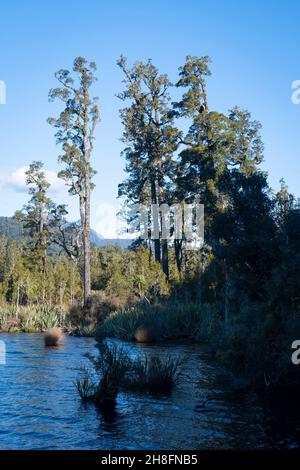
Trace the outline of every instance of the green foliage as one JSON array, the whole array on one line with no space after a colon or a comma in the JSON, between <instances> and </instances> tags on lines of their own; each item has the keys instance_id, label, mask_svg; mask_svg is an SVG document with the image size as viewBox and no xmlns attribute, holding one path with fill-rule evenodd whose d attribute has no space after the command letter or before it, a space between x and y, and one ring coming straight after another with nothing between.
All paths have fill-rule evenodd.
<instances>
[{"instance_id":1,"label":"green foliage","mask_svg":"<svg viewBox=\"0 0 300 470\"><path fill-rule=\"evenodd\" d=\"M7 239L18 241L16 242L21 242L23 234L23 227L21 223L15 219L10 217L0 217L0 238L9 238Z\"/></svg>"},{"instance_id":2,"label":"green foliage","mask_svg":"<svg viewBox=\"0 0 300 470\"><path fill-rule=\"evenodd\" d=\"M220 321L218 315L210 305L190 304L185 305L170 301L155 305L145 305L119 310L109 315L103 323L97 330L96 337L100 339L104 337L115 337L127 340L134 340L136 331L140 328L151 326L154 330L157 339L183 339L185 338L194 339L202 337L207 337L217 331Z\"/></svg>"},{"instance_id":3,"label":"green foliage","mask_svg":"<svg viewBox=\"0 0 300 470\"><path fill-rule=\"evenodd\" d=\"M28 187L28 192L31 197L28 203L24 205L22 210L15 213L15 218L23 224L25 234L28 234L27 255L34 264L38 265L39 269L42 270L46 254L46 252L50 242L48 237L47 224L53 203L47 195L47 191L51 185L47 182L43 168L43 163L39 161L33 161L26 172L26 183Z\"/></svg>"},{"instance_id":4,"label":"green foliage","mask_svg":"<svg viewBox=\"0 0 300 470\"><path fill-rule=\"evenodd\" d=\"M0 239L0 303L3 318L10 322L17 322L17 327L23 331L43 330L63 323L67 305L73 303L81 298L81 284L79 267L74 262L67 258L61 257L55 259L45 256L43 271L40 271L40 265L33 264L27 254L27 247L6 239ZM5 328L5 321L1 321L0 328Z\"/></svg>"},{"instance_id":5,"label":"green foliage","mask_svg":"<svg viewBox=\"0 0 300 470\"><path fill-rule=\"evenodd\" d=\"M0 330L4 331L35 332L45 331L50 328L61 326L64 326L64 318L61 313L61 312L56 309L50 309L40 306L28 306L26 307L22 306L17 308L13 305L0 306Z\"/></svg>"},{"instance_id":6,"label":"green foliage","mask_svg":"<svg viewBox=\"0 0 300 470\"><path fill-rule=\"evenodd\" d=\"M129 297L135 297L139 299L144 299L145 297L150 300L154 297L167 295L170 291L164 274L159 264L149 257L149 251L144 247L140 247L135 250L123 250L116 246L108 246L101 249L93 249L92 266L93 288L96 290L104 290L107 294L116 296L120 299L121 303Z\"/></svg>"}]
</instances>

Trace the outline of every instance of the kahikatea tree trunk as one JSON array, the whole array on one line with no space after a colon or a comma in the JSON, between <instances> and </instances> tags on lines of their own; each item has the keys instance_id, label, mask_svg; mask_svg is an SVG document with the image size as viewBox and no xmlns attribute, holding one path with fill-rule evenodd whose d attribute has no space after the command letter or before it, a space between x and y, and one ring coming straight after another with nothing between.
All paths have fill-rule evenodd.
<instances>
[{"instance_id":1,"label":"kahikatea tree trunk","mask_svg":"<svg viewBox=\"0 0 300 470\"><path fill-rule=\"evenodd\" d=\"M91 284L90 261L91 255L90 232L90 207L91 179L95 173L90 164L90 159L93 148L94 132L99 119L99 109L96 97L90 98L90 87L95 82L96 63L87 61L84 57L76 57L73 64L73 70L76 78L71 77L69 71L60 69L55 75L62 87L51 89L49 95L51 100L58 98L66 104L64 111L56 118L49 118L48 122L57 128L56 136L59 143L63 145L63 153L60 157L60 162L65 164L65 169L58 174L63 178L71 189L71 194L79 196L84 265L83 274L83 293L84 305L86 305L91 294Z\"/></svg>"},{"instance_id":2,"label":"kahikatea tree trunk","mask_svg":"<svg viewBox=\"0 0 300 470\"><path fill-rule=\"evenodd\" d=\"M156 182L154 177L152 175L151 180L151 202L156 206L154 211L153 209L152 211L153 223L153 228L155 236L154 241L154 249L155 261L159 262L160 264L161 260L161 251L159 234L160 230L159 225L159 211L157 205L158 204L156 188Z\"/></svg>"},{"instance_id":3,"label":"kahikatea tree trunk","mask_svg":"<svg viewBox=\"0 0 300 470\"><path fill-rule=\"evenodd\" d=\"M168 281L169 279L169 264L168 245L168 240L162 240L161 244L162 248L162 269Z\"/></svg>"},{"instance_id":4,"label":"kahikatea tree trunk","mask_svg":"<svg viewBox=\"0 0 300 470\"><path fill-rule=\"evenodd\" d=\"M88 173L86 176L86 186L85 209L85 217L83 229L83 239L84 261L84 305L86 305L90 297L91 293L91 271L90 267L91 257L90 229L90 178Z\"/></svg>"}]
</instances>

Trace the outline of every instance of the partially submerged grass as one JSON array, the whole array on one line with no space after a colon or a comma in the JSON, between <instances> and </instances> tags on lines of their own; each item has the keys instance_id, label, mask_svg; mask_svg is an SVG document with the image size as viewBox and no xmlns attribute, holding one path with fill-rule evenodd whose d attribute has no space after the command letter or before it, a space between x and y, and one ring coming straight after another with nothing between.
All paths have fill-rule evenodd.
<instances>
[{"instance_id":1,"label":"partially submerged grass","mask_svg":"<svg viewBox=\"0 0 300 470\"><path fill-rule=\"evenodd\" d=\"M91 361L94 367L96 372L101 378L105 376L109 376L116 382L120 383L123 378L125 374L131 367L131 360L129 356L128 351L123 346L119 346L116 344L110 344L106 342L100 345L100 353L97 358L87 355L87 356Z\"/></svg>"},{"instance_id":2,"label":"partially submerged grass","mask_svg":"<svg viewBox=\"0 0 300 470\"><path fill-rule=\"evenodd\" d=\"M143 391L155 393L169 393L175 386L177 384L182 373L182 367L184 360L183 358L174 358L171 356L161 357L157 355L151 355L149 358L145 353L143 356L136 359L132 365L132 372L125 383L129 388L138 391Z\"/></svg>"},{"instance_id":3,"label":"partially submerged grass","mask_svg":"<svg viewBox=\"0 0 300 470\"><path fill-rule=\"evenodd\" d=\"M182 359L169 356L164 357L154 356L147 357L145 354L137 358L131 358L128 350L115 344L104 343L100 349L100 355L96 358L88 356L92 363L95 371L98 378L96 382L92 377L91 371L86 368L82 368L80 377L76 380L75 384L80 397L84 401L92 401L99 406L114 406L119 390L123 388L133 391L159 393L169 393L177 383L181 374Z\"/></svg>"},{"instance_id":4,"label":"partially submerged grass","mask_svg":"<svg viewBox=\"0 0 300 470\"><path fill-rule=\"evenodd\" d=\"M96 391L96 385L91 376L91 374L90 370L86 367L82 367L80 370L80 374L79 378L76 379L75 384L77 390L81 399L84 401L91 400L94 398Z\"/></svg>"},{"instance_id":5,"label":"partially submerged grass","mask_svg":"<svg viewBox=\"0 0 300 470\"><path fill-rule=\"evenodd\" d=\"M64 337L63 331L59 328L55 327L56 328L51 328L45 332L44 337L45 346L51 347L56 346L58 346L62 341Z\"/></svg>"},{"instance_id":6,"label":"partially submerged grass","mask_svg":"<svg viewBox=\"0 0 300 470\"><path fill-rule=\"evenodd\" d=\"M97 406L104 407L102 406L109 407L114 406L119 390L119 389L123 382L124 376L131 366L131 362L127 353L124 348L121 348L116 345L109 345L105 343L101 346L99 356L96 358L88 354L87 355L93 365L98 381L93 380L91 372L86 368L81 369L81 375L76 381L75 385L80 396L83 401L93 401Z\"/></svg>"}]
</instances>

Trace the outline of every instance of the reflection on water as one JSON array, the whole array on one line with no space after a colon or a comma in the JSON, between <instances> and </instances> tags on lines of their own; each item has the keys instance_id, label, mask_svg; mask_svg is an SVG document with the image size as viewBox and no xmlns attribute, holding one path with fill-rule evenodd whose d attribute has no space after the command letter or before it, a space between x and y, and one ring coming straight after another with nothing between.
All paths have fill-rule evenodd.
<instances>
[{"instance_id":1,"label":"reflection on water","mask_svg":"<svg viewBox=\"0 0 300 470\"><path fill-rule=\"evenodd\" d=\"M199 346L189 344L177 345L154 345L141 348L147 354L182 354L186 356L186 369L180 383L170 396L155 397L148 395L121 393L115 409L102 413L91 404L82 405L73 384L78 373L76 369L83 364L85 352L96 352L94 339L68 337L63 345L58 348L45 348L41 334L1 334L0 339L6 342L8 364L0 366L0 449L191 449L290 448L300 446L300 412L297 400L285 399L282 395L258 397L255 393L233 394L219 385L217 373L212 364L208 362ZM139 353L141 346L127 345L133 355Z\"/></svg>"}]
</instances>

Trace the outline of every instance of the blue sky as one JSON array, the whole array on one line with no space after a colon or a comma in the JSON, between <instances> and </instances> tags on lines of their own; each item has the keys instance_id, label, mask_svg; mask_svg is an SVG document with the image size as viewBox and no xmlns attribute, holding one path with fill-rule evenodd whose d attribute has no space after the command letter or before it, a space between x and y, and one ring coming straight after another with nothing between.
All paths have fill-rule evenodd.
<instances>
[{"instance_id":1,"label":"blue sky","mask_svg":"<svg viewBox=\"0 0 300 470\"><path fill-rule=\"evenodd\" d=\"M62 184L56 181L52 172L58 171L57 158L59 150L55 145L53 130L46 122L48 116L57 114L57 107L47 100L48 90L56 84L53 75L58 68L70 68L75 56L82 55L97 62L99 79L94 89L100 100L102 120L97 130L93 164L98 173L95 179L96 187L93 195L92 224L100 233L106 230L101 225L104 204L115 204L118 184L124 177L124 162L120 155L122 129L118 112L121 103L115 96L122 88L122 75L115 62L122 52L130 62L151 57L155 65L175 82L178 67L183 64L186 55L209 55L212 60L212 75L208 83L209 107L225 112L235 104L248 109L263 126L262 134L265 145L265 161L263 167L268 170L270 185L278 190L278 180L283 177L294 194L299 198L298 177L300 170L300 105L291 104L292 82L300 78L300 30L299 25L300 5L299 1L280 2L276 1L192 0L181 1L171 0L144 2L134 0L86 1L17 1L11 0L0 3L0 80L5 81L7 89L6 105L0 105L0 215L8 216L23 205L27 197L22 184L22 169L33 160L43 160L53 183L53 199L69 204L70 219L78 219L77 200L67 194Z\"/></svg>"}]
</instances>

